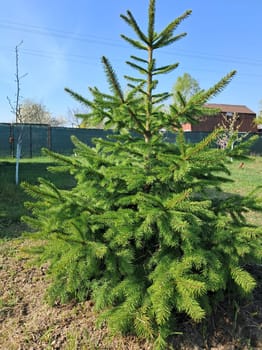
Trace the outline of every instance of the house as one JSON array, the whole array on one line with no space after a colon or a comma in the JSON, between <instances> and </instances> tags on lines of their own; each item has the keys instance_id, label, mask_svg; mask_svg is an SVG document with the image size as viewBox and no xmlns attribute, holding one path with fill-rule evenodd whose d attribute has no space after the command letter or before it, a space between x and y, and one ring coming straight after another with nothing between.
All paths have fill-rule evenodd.
<instances>
[{"instance_id":1,"label":"house","mask_svg":"<svg viewBox=\"0 0 262 350\"><path fill-rule=\"evenodd\" d=\"M220 112L211 116L203 116L200 120L198 124L194 124L186 123L183 126L183 130L188 132L192 131L205 132L209 132L220 126L224 126L228 123L229 124L233 117L236 116L236 119L234 127L236 129L240 132L256 132L258 131L257 127L255 123L256 113L254 112L244 105L240 105L220 104L209 103L204 106L214 109L219 109Z\"/></svg>"}]
</instances>

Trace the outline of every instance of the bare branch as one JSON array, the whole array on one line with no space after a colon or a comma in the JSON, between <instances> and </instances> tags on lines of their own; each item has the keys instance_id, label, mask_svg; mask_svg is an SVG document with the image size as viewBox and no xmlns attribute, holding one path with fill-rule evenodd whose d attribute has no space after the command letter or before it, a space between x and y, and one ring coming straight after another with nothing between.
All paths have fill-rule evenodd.
<instances>
[{"instance_id":1,"label":"bare branch","mask_svg":"<svg viewBox=\"0 0 262 350\"><path fill-rule=\"evenodd\" d=\"M15 115L15 119L16 123L21 123L22 121L21 113L20 108L20 104L21 94L20 96L21 84L20 85L21 80L29 73L26 73L20 76L19 73L19 48L23 43L23 41L22 41L15 47L16 65L15 79L16 87L15 101L13 104L11 100L7 95L7 99L9 103L11 110L11 112Z\"/></svg>"}]
</instances>

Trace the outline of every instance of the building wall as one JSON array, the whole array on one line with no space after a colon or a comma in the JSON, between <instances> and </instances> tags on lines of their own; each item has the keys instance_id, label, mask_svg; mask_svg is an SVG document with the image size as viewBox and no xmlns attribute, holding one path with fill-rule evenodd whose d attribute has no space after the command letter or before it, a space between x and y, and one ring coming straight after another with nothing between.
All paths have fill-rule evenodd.
<instances>
[{"instance_id":1,"label":"building wall","mask_svg":"<svg viewBox=\"0 0 262 350\"><path fill-rule=\"evenodd\" d=\"M221 126L223 122L225 125L225 121L222 114L218 114L220 115L213 116L209 116L203 117L201 121L197 124L193 125L189 123L185 123L183 126L183 130L186 131L194 131L209 132L220 126ZM238 131L241 132L257 132L257 127L254 122L254 120L256 116L255 114L239 114L239 118L237 122L236 123L236 127L240 126L239 127Z\"/></svg>"}]
</instances>

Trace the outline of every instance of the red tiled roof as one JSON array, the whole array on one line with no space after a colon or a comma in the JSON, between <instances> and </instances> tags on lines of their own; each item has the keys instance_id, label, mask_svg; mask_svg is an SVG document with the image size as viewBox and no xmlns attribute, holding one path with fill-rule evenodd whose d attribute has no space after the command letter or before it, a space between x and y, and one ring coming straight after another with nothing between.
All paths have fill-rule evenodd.
<instances>
[{"instance_id":1,"label":"red tiled roof","mask_svg":"<svg viewBox=\"0 0 262 350\"><path fill-rule=\"evenodd\" d=\"M244 105L238 105L224 104L208 103L204 105L209 108L221 109L221 112L241 113L246 114L257 114Z\"/></svg>"}]
</instances>

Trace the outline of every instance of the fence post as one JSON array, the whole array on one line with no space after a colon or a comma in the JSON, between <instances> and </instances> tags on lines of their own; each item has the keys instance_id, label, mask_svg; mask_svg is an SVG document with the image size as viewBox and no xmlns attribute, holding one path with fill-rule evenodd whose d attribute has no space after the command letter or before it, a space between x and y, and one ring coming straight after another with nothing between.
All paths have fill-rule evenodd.
<instances>
[{"instance_id":1,"label":"fence post","mask_svg":"<svg viewBox=\"0 0 262 350\"><path fill-rule=\"evenodd\" d=\"M47 147L50 151L52 148L52 140L51 131L51 127L52 126L48 125L47 134Z\"/></svg>"},{"instance_id":2,"label":"fence post","mask_svg":"<svg viewBox=\"0 0 262 350\"><path fill-rule=\"evenodd\" d=\"M33 155L32 146L32 125L30 125L29 130L29 147L30 157L31 159Z\"/></svg>"},{"instance_id":3,"label":"fence post","mask_svg":"<svg viewBox=\"0 0 262 350\"><path fill-rule=\"evenodd\" d=\"M10 146L10 155L13 159L14 155L14 126L11 122L10 124L10 127L9 140L8 139Z\"/></svg>"}]
</instances>

